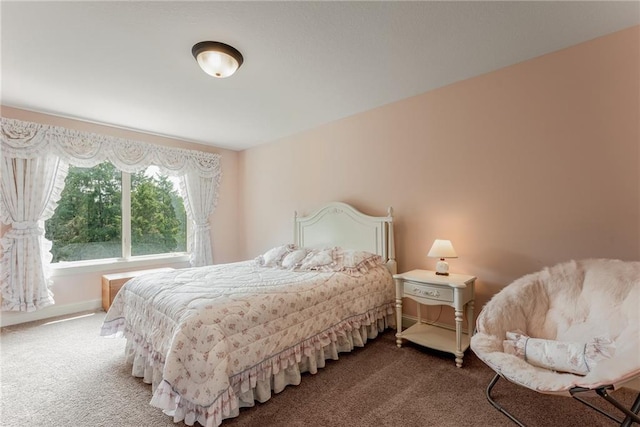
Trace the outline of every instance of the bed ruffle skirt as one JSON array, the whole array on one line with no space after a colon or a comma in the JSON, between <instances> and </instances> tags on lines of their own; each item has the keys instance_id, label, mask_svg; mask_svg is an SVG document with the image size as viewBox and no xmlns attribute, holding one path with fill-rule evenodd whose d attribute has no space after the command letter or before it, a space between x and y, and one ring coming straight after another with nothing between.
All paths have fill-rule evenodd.
<instances>
[{"instance_id":1,"label":"bed ruffle skirt","mask_svg":"<svg viewBox=\"0 0 640 427\"><path fill-rule=\"evenodd\" d=\"M132 364L132 375L142 378L144 382L152 385L153 393L151 405L160 408L176 422L183 422L191 427L196 422L205 427L214 427L220 425L224 419L238 417L240 408L254 406L256 401L263 403L270 399L273 393L279 393L288 385L298 385L301 381L301 374L307 372L314 374L325 365L326 359L338 360L338 353L350 352L357 347L364 347L368 340L376 338L378 334L394 324L393 303L349 319L276 355L245 371L231 377L231 386L220 395L208 406L197 405L181 397L163 377L163 357L134 335L128 333L126 352L128 362Z\"/></svg>"}]
</instances>

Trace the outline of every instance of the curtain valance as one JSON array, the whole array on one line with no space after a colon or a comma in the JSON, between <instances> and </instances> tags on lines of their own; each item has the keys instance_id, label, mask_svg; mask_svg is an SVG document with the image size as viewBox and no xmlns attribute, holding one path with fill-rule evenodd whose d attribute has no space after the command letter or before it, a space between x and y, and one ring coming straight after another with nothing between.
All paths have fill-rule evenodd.
<instances>
[{"instance_id":1,"label":"curtain valance","mask_svg":"<svg viewBox=\"0 0 640 427\"><path fill-rule=\"evenodd\" d=\"M43 156L54 155L71 165L83 167L92 167L107 160L124 172L133 173L146 169L150 165L158 166L166 175L183 176L195 172L203 178L213 178L216 188L220 178L220 154L168 147L120 138L13 119L2 118L1 145L4 157L30 159Z\"/></svg>"}]
</instances>

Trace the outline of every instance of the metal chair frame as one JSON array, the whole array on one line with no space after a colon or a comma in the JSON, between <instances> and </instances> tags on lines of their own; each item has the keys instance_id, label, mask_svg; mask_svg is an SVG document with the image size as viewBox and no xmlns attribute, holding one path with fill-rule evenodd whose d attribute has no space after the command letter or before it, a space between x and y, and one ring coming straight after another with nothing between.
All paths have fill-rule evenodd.
<instances>
[{"instance_id":1,"label":"metal chair frame","mask_svg":"<svg viewBox=\"0 0 640 427\"><path fill-rule=\"evenodd\" d=\"M638 414L640 411L640 392L631 407L627 408L607 392L607 390L612 390L613 386L608 385L593 389L575 387L569 390L569 392L573 398L585 405L619 424L620 427L630 427L634 422L640 425L640 417ZM625 418L621 419L598 407L583 399L577 394L595 391L598 396L600 396L624 414ZM493 388L501 377L508 381L509 380L498 374L496 374L487 386L486 393L487 400L499 411L517 425L521 427L526 427L524 424L502 406L495 401L491 394Z\"/></svg>"}]
</instances>

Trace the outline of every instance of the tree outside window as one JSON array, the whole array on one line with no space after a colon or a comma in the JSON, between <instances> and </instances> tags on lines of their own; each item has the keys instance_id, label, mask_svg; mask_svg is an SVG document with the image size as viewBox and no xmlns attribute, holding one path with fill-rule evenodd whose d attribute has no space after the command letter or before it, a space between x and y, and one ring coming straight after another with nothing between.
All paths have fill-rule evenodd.
<instances>
[{"instance_id":1,"label":"tree outside window","mask_svg":"<svg viewBox=\"0 0 640 427\"><path fill-rule=\"evenodd\" d=\"M144 172L132 174L131 179L131 252L132 256L186 251L186 214L183 201L177 192L176 183L165 176L159 174L156 168L151 167Z\"/></svg>"},{"instance_id":2,"label":"tree outside window","mask_svg":"<svg viewBox=\"0 0 640 427\"><path fill-rule=\"evenodd\" d=\"M158 169L152 166L145 171L129 175L118 170L110 163L105 162L91 168L70 167L60 201L54 214L45 224L46 238L52 241L53 262L74 261L169 253L186 251L186 215L182 199L179 195L175 183L169 178L158 173ZM123 182L131 184L130 191L122 191ZM122 231L131 229L130 239ZM123 245L123 240L132 242L130 247ZM122 227L129 220L130 228Z\"/></svg>"}]
</instances>

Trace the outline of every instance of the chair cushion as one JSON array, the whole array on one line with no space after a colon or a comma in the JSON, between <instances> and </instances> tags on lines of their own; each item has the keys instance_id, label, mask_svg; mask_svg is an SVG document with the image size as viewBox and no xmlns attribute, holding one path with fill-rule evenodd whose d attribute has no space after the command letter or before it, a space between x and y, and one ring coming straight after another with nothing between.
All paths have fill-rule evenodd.
<instances>
[{"instance_id":1,"label":"chair cushion","mask_svg":"<svg viewBox=\"0 0 640 427\"><path fill-rule=\"evenodd\" d=\"M478 357L507 379L540 392L565 393L572 387L594 388L599 386L620 384L640 375L640 279L640 262L597 259L563 263L520 278L504 288L490 300L480 313L477 320L477 333L471 338L471 348ZM587 342L596 337L606 337L614 343L616 350L614 356L601 362L585 376L558 372L532 365L513 355L504 352L503 345L507 331L519 330L528 336L541 339L572 342Z\"/></svg>"}]
</instances>

